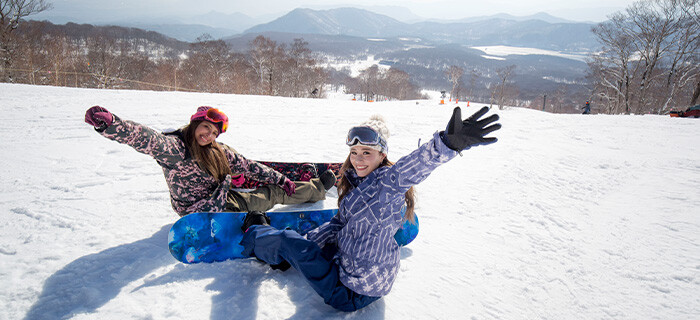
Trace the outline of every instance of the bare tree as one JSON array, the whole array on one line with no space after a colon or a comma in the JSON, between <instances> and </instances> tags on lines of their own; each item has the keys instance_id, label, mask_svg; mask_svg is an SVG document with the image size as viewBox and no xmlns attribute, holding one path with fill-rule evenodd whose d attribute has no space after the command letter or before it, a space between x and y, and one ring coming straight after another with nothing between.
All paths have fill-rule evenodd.
<instances>
[{"instance_id":1,"label":"bare tree","mask_svg":"<svg viewBox=\"0 0 700 320\"><path fill-rule=\"evenodd\" d=\"M700 5L698 5L698 0L672 0L671 3L673 6L677 7L681 10L696 24L700 25Z\"/></svg>"},{"instance_id":2,"label":"bare tree","mask_svg":"<svg viewBox=\"0 0 700 320\"><path fill-rule=\"evenodd\" d=\"M53 78L52 84L55 86L67 85L67 71L70 67L71 55L75 52L77 52L77 48L70 43L65 35L60 34L47 37L45 47L45 51L48 58L49 66Z\"/></svg>"},{"instance_id":3,"label":"bare tree","mask_svg":"<svg viewBox=\"0 0 700 320\"><path fill-rule=\"evenodd\" d=\"M2 81L12 81L12 75L11 71L14 54L15 45L13 42L12 34L17 28L24 17L44 11L51 8L51 4L43 0L0 0L0 76Z\"/></svg>"},{"instance_id":4,"label":"bare tree","mask_svg":"<svg viewBox=\"0 0 700 320\"><path fill-rule=\"evenodd\" d=\"M565 85L559 85L555 91L555 92L549 95L549 100L552 107L552 113L562 113L567 102L567 98L569 93Z\"/></svg>"},{"instance_id":5,"label":"bare tree","mask_svg":"<svg viewBox=\"0 0 700 320\"><path fill-rule=\"evenodd\" d=\"M657 67L669 52L673 43L674 34L678 32L681 22L681 11L668 0L656 0L652 1L639 1L632 4L627 10L628 23L622 25L623 31L632 37L635 48L641 59L641 74L639 79L638 100L638 112L642 112L649 107L648 102L648 93Z\"/></svg>"},{"instance_id":6,"label":"bare tree","mask_svg":"<svg viewBox=\"0 0 700 320\"><path fill-rule=\"evenodd\" d=\"M198 38L196 42L191 45L191 54L183 63L181 69L182 72L180 80L184 87L207 92L228 93L232 92L232 85L235 74L233 69L234 63L229 47L223 40L213 40L210 36L206 35Z\"/></svg>"},{"instance_id":7,"label":"bare tree","mask_svg":"<svg viewBox=\"0 0 700 320\"><path fill-rule=\"evenodd\" d=\"M474 98L474 93L476 89L477 82L480 76L480 75L477 69L472 69L470 73L469 84L468 99L473 100Z\"/></svg>"},{"instance_id":8,"label":"bare tree","mask_svg":"<svg viewBox=\"0 0 700 320\"><path fill-rule=\"evenodd\" d=\"M689 21L688 24L696 29L700 26L700 1L696 0L672 0L672 4L680 8L684 13ZM697 103L700 96L700 74L696 70L694 77L695 86L693 87L689 105L694 105ZM700 65L700 59L697 46L697 35L696 33L694 54L691 53L691 56L689 64L697 66Z\"/></svg>"},{"instance_id":9,"label":"bare tree","mask_svg":"<svg viewBox=\"0 0 700 320\"><path fill-rule=\"evenodd\" d=\"M697 0L643 0L634 3L623 12L615 13L609 20L593 28L593 32L602 44L601 52L592 56L589 64L595 85L595 92L607 105L607 112L665 113L672 107L690 102L694 104L695 98L686 99L687 94L694 97L700 95L700 71L698 66L700 46L700 26L697 15L699 5Z\"/></svg>"},{"instance_id":10,"label":"bare tree","mask_svg":"<svg viewBox=\"0 0 700 320\"><path fill-rule=\"evenodd\" d=\"M287 61L283 73L285 77L282 82L286 84L284 92L284 96L298 97L306 97L314 90L313 72L308 71L312 71L315 65L315 61L312 56L312 52L308 47L308 43L300 38L296 38L287 53Z\"/></svg>"},{"instance_id":11,"label":"bare tree","mask_svg":"<svg viewBox=\"0 0 700 320\"><path fill-rule=\"evenodd\" d=\"M108 35L103 32L99 33L86 39L88 52L87 55L89 71L93 78L94 82L93 86L101 89L108 88L120 88L124 83L124 79L128 79L125 72L128 62L124 57L128 54L124 47L120 46L118 40Z\"/></svg>"},{"instance_id":12,"label":"bare tree","mask_svg":"<svg viewBox=\"0 0 700 320\"><path fill-rule=\"evenodd\" d=\"M359 93L363 95L365 100L376 99L382 100L387 99L405 100L422 98L420 88L412 83L409 74L396 68L391 68L387 70L381 70L376 64L360 72L358 79L350 79L348 82L348 93Z\"/></svg>"},{"instance_id":13,"label":"bare tree","mask_svg":"<svg viewBox=\"0 0 700 320\"><path fill-rule=\"evenodd\" d=\"M272 76L281 77L281 73L275 75L275 71L284 57L284 49L282 46L278 46L276 42L263 36L258 36L251 42L250 46L249 55L251 59L251 64L256 74L259 81L255 93L260 94L266 93L270 95L276 95Z\"/></svg>"},{"instance_id":14,"label":"bare tree","mask_svg":"<svg viewBox=\"0 0 700 320\"><path fill-rule=\"evenodd\" d=\"M445 72L448 80L452 84L452 88L450 92L450 98L456 98L456 95L460 95L457 91L460 87L461 80L464 73L464 69L455 65L451 65Z\"/></svg>"},{"instance_id":15,"label":"bare tree","mask_svg":"<svg viewBox=\"0 0 700 320\"><path fill-rule=\"evenodd\" d=\"M417 99L421 98L420 89L415 85L411 81L409 74L401 70L395 68L391 68L386 72L384 81L387 83L388 89L385 94L389 97L401 100Z\"/></svg>"},{"instance_id":16,"label":"bare tree","mask_svg":"<svg viewBox=\"0 0 700 320\"><path fill-rule=\"evenodd\" d=\"M360 72L359 78L360 88L360 93L364 94L365 101L369 101L374 99L374 94L378 91L379 75L379 69L377 65L374 65Z\"/></svg>"},{"instance_id":17,"label":"bare tree","mask_svg":"<svg viewBox=\"0 0 700 320\"><path fill-rule=\"evenodd\" d=\"M654 110L658 113L665 113L669 111L672 106L671 104L677 94L677 91L690 87L695 84L696 91L700 83L700 24L689 14L690 10L681 10L680 13L678 28L673 34L670 40L668 59L667 75L663 88L665 92L665 97L660 105L660 109ZM690 101L692 106L694 102Z\"/></svg>"},{"instance_id":18,"label":"bare tree","mask_svg":"<svg viewBox=\"0 0 700 320\"><path fill-rule=\"evenodd\" d=\"M155 90L166 90L170 91L182 88L181 79L180 79L183 75L179 67L180 63L180 59L166 58L156 62L152 72L147 73L143 78L144 82L160 84L160 86L153 88Z\"/></svg>"},{"instance_id":19,"label":"bare tree","mask_svg":"<svg viewBox=\"0 0 700 320\"><path fill-rule=\"evenodd\" d=\"M499 110L504 108L506 98L514 93L514 89L510 85L510 80L512 77L516 68L515 64L509 66L497 69L496 71L498 78L498 83L493 88L492 98L495 99L494 101L498 102Z\"/></svg>"},{"instance_id":20,"label":"bare tree","mask_svg":"<svg viewBox=\"0 0 700 320\"><path fill-rule=\"evenodd\" d=\"M14 42L15 57L12 64L13 70L13 82L27 83L36 85L44 83L44 72L47 67L47 57L43 49L45 46L42 35L40 28L27 27L22 29L24 35L15 37Z\"/></svg>"},{"instance_id":21,"label":"bare tree","mask_svg":"<svg viewBox=\"0 0 700 320\"><path fill-rule=\"evenodd\" d=\"M592 31L603 45L601 52L592 56L592 62L588 64L594 75L594 79L599 88L598 93L603 99L608 102L608 113L621 112L620 108L624 108L625 114L630 112L630 97L631 82L634 72L632 69L632 60L635 52L631 36L622 31L622 26L625 22L626 18L623 14L618 13L611 16L609 21L600 24L593 28Z\"/></svg>"}]
</instances>

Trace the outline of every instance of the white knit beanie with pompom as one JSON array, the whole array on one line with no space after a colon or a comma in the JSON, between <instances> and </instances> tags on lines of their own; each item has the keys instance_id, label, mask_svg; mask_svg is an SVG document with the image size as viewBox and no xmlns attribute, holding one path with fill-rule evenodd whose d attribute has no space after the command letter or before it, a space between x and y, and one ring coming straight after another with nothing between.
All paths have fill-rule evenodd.
<instances>
[{"instance_id":1,"label":"white knit beanie with pompom","mask_svg":"<svg viewBox=\"0 0 700 320\"><path fill-rule=\"evenodd\" d=\"M388 138L390 137L390 133L385 120L383 116L378 114L370 116L370 119L362 123L361 126L369 127L378 133L383 142L386 147L386 151L379 145L374 146L366 145L366 146L386 154L388 153Z\"/></svg>"}]
</instances>

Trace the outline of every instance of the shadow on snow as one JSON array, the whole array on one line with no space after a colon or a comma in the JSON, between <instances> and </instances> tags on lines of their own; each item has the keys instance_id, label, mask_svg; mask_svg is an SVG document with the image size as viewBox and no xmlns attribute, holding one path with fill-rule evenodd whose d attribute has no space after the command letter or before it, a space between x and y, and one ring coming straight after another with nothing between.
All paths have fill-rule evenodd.
<instances>
[{"instance_id":1,"label":"shadow on snow","mask_svg":"<svg viewBox=\"0 0 700 320\"><path fill-rule=\"evenodd\" d=\"M385 309L384 298L352 314L340 312L326 305L318 295L314 292L300 273L293 269L284 272L274 271L265 265L253 259L244 259L211 264L186 265L175 262L168 250L167 242L169 229L173 224L167 224L149 238L107 249L101 252L82 257L70 263L47 279L37 301L26 314L25 320L66 318L79 313L91 313L106 304L120 293L125 286L132 282L143 278L158 268L172 264L178 263L171 271L157 278L147 280L131 292L164 284L204 279L214 279L205 289L217 292L212 298L211 320L229 319L233 313L238 318L255 318L258 310L257 303L261 284L266 280L273 279L279 288L287 291L290 300L296 307L296 313L287 319L316 319L359 317L365 319L383 319ZM410 249L402 247L402 259L412 254ZM276 314L274 305L261 307L268 309L268 314Z\"/></svg>"},{"instance_id":2,"label":"shadow on snow","mask_svg":"<svg viewBox=\"0 0 700 320\"><path fill-rule=\"evenodd\" d=\"M121 288L131 282L141 278L158 268L172 263L172 259L168 250L167 244L168 234L171 224L163 227L149 238L107 249L101 252L82 257L70 263L47 279L37 302L30 309L24 319L61 319L76 313L91 312L104 305L119 294Z\"/></svg>"}]
</instances>

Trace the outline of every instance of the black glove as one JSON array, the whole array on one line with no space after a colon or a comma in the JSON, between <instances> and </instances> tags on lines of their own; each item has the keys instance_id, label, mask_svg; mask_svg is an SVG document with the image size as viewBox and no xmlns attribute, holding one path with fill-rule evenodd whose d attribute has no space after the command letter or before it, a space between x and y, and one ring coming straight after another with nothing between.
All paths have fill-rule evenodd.
<instances>
[{"instance_id":1,"label":"black glove","mask_svg":"<svg viewBox=\"0 0 700 320\"><path fill-rule=\"evenodd\" d=\"M488 125L498 120L499 116L495 114L488 117L482 120L478 119L489 111L489 107L484 107L467 119L462 121L460 108L456 107L445 131L441 133L443 140L448 147L458 152L464 150L468 149L473 146L490 144L496 142L498 138L492 137L483 137L486 135L501 128L501 125L497 123L489 126Z\"/></svg>"}]
</instances>

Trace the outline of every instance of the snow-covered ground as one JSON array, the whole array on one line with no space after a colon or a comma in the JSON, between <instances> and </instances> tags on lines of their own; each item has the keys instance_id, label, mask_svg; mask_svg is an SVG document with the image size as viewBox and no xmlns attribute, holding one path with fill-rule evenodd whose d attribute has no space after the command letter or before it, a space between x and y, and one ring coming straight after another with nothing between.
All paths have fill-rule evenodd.
<instances>
[{"instance_id":1,"label":"snow-covered ground","mask_svg":"<svg viewBox=\"0 0 700 320\"><path fill-rule=\"evenodd\" d=\"M495 46L475 46L470 48L479 50L485 53L482 57L487 59L506 60L507 55L547 55L581 61L585 62L587 56L584 54L580 54L564 53L556 51L533 48L505 46L503 45L499 45Z\"/></svg>"},{"instance_id":2,"label":"snow-covered ground","mask_svg":"<svg viewBox=\"0 0 700 320\"><path fill-rule=\"evenodd\" d=\"M503 129L497 132L498 144L465 151L464 155L437 169L417 190L421 231L415 242L402 249L401 270L391 293L363 310L348 315L326 306L297 271L276 272L252 259L210 264L184 265L172 258L167 248L167 232L178 216L170 208L168 192L161 170L151 158L102 137L83 121L84 111L92 105L101 105L118 115L159 129L183 126L198 105L217 105L230 116L232 129L219 138L250 158L292 161L344 161L348 151L344 143L346 130L377 112L386 116L392 130L390 159L396 160L446 125L453 105L438 105L438 100L368 103L336 99L302 99L214 94L96 90L0 84L0 108L3 120L0 129L0 304L0 319L397 319L699 319L700 311L700 120L659 116L558 115L516 108L499 111ZM465 115L481 106L472 102L470 108L461 103Z\"/></svg>"},{"instance_id":3,"label":"snow-covered ground","mask_svg":"<svg viewBox=\"0 0 700 320\"><path fill-rule=\"evenodd\" d=\"M332 68L338 71L345 70L349 70L350 77L357 77L363 71L373 66L373 65L377 65L380 70L388 70L390 66L378 63L382 60L376 60L374 56L370 55L364 60L332 60L322 66ZM381 41L376 39L373 41Z\"/></svg>"}]
</instances>

